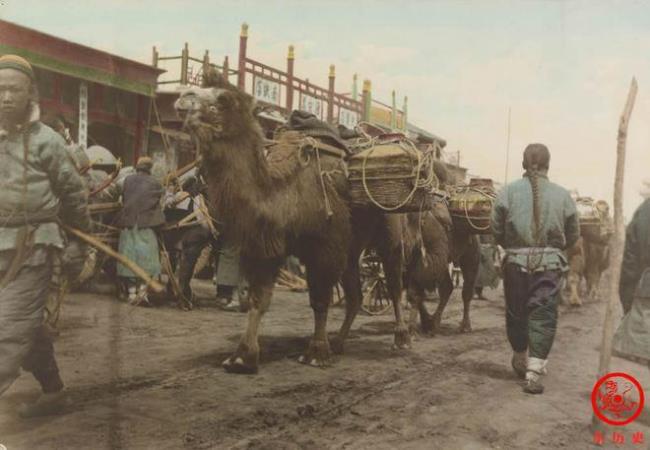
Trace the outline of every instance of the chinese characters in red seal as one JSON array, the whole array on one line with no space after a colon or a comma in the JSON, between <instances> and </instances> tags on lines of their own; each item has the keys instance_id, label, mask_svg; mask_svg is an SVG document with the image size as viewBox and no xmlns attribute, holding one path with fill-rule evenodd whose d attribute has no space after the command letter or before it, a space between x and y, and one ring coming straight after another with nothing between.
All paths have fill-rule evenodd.
<instances>
[{"instance_id":1,"label":"chinese characters in red seal","mask_svg":"<svg viewBox=\"0 0 650 450\"><path fill-rule=\"evenodd\" d=\"M619 426L627 425L632 422L639 416L643 409L645 399L644 392L640 384L635 378L628 374L623 372L615 372L603 376L594 386L592 391L591 400L594 413L601 421L610 425Z\"/></svg>"}]
</instances>

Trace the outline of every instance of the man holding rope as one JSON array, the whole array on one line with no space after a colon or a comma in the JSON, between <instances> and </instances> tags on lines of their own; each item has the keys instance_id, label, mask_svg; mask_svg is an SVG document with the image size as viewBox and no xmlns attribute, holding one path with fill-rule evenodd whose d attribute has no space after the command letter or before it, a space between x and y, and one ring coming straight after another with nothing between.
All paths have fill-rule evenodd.
<instances>
[{"instance_id":1,"label":"man holding rope","mask_svg":"<svg viewBox=\"0 0 650 450\"><path fill-rule=\"evenodd\" d=\"M63 138L40 121L39 108L34 75L31 65L21 57L6 54L0 58L0 188L2 192L0 199L0 395L5 392L18 376L21 368L31 372L40 384L43 392L35 403L23 406L19 411L22 416L29 417L58 413L65 406L65 396L51 340L43 328L44 308L53 269L53 257L67 245L59 223L86 231L90 228L85 186L66 150Z\"/></svg>"}]
</instances>

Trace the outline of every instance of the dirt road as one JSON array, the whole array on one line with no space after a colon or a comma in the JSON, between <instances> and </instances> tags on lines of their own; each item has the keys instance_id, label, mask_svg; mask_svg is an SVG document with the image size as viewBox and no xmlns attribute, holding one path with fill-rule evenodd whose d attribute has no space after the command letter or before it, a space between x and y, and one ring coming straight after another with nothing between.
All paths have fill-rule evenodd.
<instances>
[{"instance_id":1,"label":"dirt road","mask_svg":"<svg viewBox=\"0 0 650 450\"><path fill-rule=\"evenodd\" d=\"M227 375L219 364L234 348L246 317L242 314L226 313L204 302L202 308L183 313L170 307L132 308L106 296L75 294L66 302L61 324L62 334L56 344L60 365L74 406L62 416L24 421L16 418L15 406L38 395L36 382L25 373L0 400L0 443L10 449L197 449L220 448L275 449L421 449L586 449L592 446L590 394L595 378L604 303L588 303L580 310L563 309L546 382L547 393L539 397L523 394L509 366L510 351L505 336L502 291L488 291L491 301L474 301L472 334L459 334L460 302L456 291L444 317L442 333L433 338L419 338L409 352L392 351L391 316L359 316L344 355L329 369L314 369L295 362L311 331L312 321L306 295L277 290L262 330L262 366L258 376ZM626 438L626 445L606 444L607 448L648 448L650 429L638 421L620 431ZM650 375L646 368L615 358L612 369L626 370L650 388ZM330 330L335 331L342 320L343 310L336 307L330 315ZM645 432L645 444L632 443L633 432Z\"/></svg>"}]
</instances>

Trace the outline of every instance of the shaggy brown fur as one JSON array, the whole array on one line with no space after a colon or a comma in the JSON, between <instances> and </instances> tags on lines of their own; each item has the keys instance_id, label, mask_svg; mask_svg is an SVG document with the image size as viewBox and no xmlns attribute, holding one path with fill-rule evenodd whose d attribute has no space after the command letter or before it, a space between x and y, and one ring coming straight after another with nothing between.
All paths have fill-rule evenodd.
<instances>
[{"instance_id":1,"label":"shaggy brown fur","mask_svg":"<svg viewBox=\"0 0 650 450\"><path fill-rule=\"evenodd\" d=\"M177 101L176 107L185 117L186 125L197 142L202 159L201 171L208 185L208 201L211 215L221 224L222 233L241 247L242 270L249 282L250 302L247 330L234 354L222 364L228 372L257 372L259 351L258 334L260 321L270 302L275 278L287 254L295 254L306 266L310 300L315 317L315 332L308 349L300 360L313 365L327 365L329 358L329 345L326 333L327 312L334 284L338 281L345 266L351 235L349 210L344 196L347 186L340 160L321 156L319 168L315 157L303 158L304 154L291 154L288 144L271 152L268 160L264 155L264 142L261 130L252 114L252 101L249 96L225 82L218 76L208 77L205 88L188 90ZM327 217L319 170L330 172L332 176L325 178L326 191L334 215ZM309 153L309 148L299 151Z\"/></svg>"},{"instance_id":2,"label":"shaggy brown fur","mask_svg":"<svg viewBox=\"0 0 650 450\"><path fill-rule=\"evenodd\" d=\"M460 328L461 332L471 332L470 308L480 257L480 248L476 236L463 234L450 229L451 221L445 213L446 209L443 205L439 205L439 211L435 210L421 215L413 214L408 215L405 247L411 249L407 255L407 269L404 283L407 290L407 298L412 307L410 319L410 328L412 333L416 331L417 314L420 314L421 328L424 333L433 334L439 329L442 315L453 290L453 285L449 270L449 263L453 262L461 267L463 275L463 289L462 293L464 310ZM432 291L437 288L440 300L434 314L430 315L424 305L425 291ZM421 231L421 239L416 235Z\"/></svg>"},{"instance_id":3,"label":"shaggy brown fur","mask_svg":"<svg viewBox=\"0 0 650 450\"><path fill-rule=\"evenodd\" d=\"M583 277L586 281L587 293L587 297L594 300L598 297L598 289L602 274L609 266L609 246L607 236L600 239L590 239L583 235L570 250L567 251L569 259L569 272L567 280L567 286L569 290L569 304L572 306L582 306L582 301L580 291L580 285Z\"/></svg>"},{"instance_id":4,"label":"shaggy brown fur","mask_svg":"<svg viewBox=\"0 0 650 450\"><path fill-rule=\"evenodd\" d=\"M334 351L342 354L345 340L360 309L362 297L359 268L359 257L365 249L374 249L380 257L384 271L388 293L394 307L395 321L394 348L399 349L409 348L411 343L408 326L402 315L401 300L404 286L403 281L403 276L405 265L404 259L412 250L419 238L419 230L415 230L416 235L410 241L407 226L407 219L406 214L385 214L375 209L366 209L360 208L352 210L352 222L353 236L351 248L348 257L348 266L341 281L345 293L346 303L346 315L336 339L332 342ZM435 163L434 171L442 186L449 182L450 176L444 165L440 163Z\"/></svg>"},{"instance_id":5,"label":"shaggy brown fur","mask_svg":"<svg viewBox=\"0 0 650 450\"><path fill-rule=\"evenodd\" d=\"M407 291L407 298L412 307L409 325L411 332L415 332L418 312L420 315L422 332L434 334L440 326L441 317L453 290L453 285L449 270L450 261L460 267L463 274L463 317L460 328L461 332L471 331L470 306L480 259L480 248L477 236L468 234L453 228L453 224L446 205L439 203L433 210L421 215L409 214L404 232L404 244L407 260L407 268L404 278L404 285ZM430 316L424 305L425 291L431 291L437 288L439 296L439 303L434 314ZM442 185L450 184L451 178L444 166L437 163L434 167L436 174Z\"/></svg>"}]
</instances>

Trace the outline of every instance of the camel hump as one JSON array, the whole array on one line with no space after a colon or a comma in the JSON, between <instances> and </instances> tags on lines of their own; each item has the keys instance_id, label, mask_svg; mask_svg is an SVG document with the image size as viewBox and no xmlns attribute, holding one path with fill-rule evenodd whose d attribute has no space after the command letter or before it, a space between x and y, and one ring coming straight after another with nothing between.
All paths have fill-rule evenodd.
<instances>
[{"instance_id":1,"label":"camel hump","mask_svg":"<svg viewBox=\"0 0 650 450\"><path fill-rule=\"evenodd\" d=\"M305 143L304 137L301 132L293 131L285 131L276 135L276 141L268 149L268 153L266 158L268 165L269 173L272 178L278 180L285 180L298 173L301 168L309 164L309 156L300 154Z\"/></svg>"}]
</instances>

